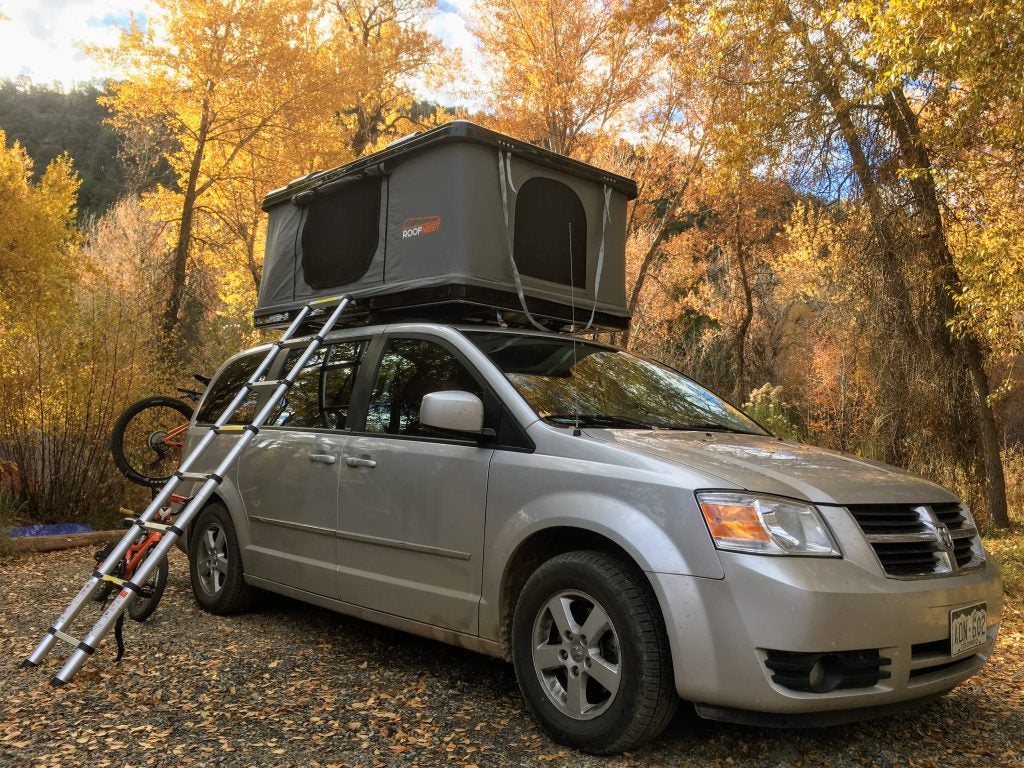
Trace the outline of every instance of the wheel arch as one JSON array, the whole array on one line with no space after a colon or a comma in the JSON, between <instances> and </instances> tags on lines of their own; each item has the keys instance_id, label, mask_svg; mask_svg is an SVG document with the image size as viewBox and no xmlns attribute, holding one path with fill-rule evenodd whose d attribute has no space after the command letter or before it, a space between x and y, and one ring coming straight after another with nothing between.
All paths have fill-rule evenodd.
<instances>
[{"instance_id":1,"label":"wheel arch","mask_svg":"<svg viewBox=\"0 0 1024 768\"><path fill-rule=\"evenodd\" d=\"M649 577L635 555L609 536L591 529L569 525L554 525L534 532L522 541L513 552L506 565L501 580L499 606L499 638L506 651L511 648L511 636L513 615L520 596L527 581L540 565L554 557L567 552L585 550L599 551L614 555L635 569L645 583L651 584ZM659 608L661 621L665 621L665 612L652 585L651 589Z\"/></svg>"},{"instance_id":2,"label":"wheel arch","mask_svg":"<svg viewBox=\"0 0 1024 768\"><path fill-rule=\"evenodd\" d=\"M235 535L238 540L243 569L248 573L248 545L250 540L247 521L242 510L239 498L237 504L229 503L230 494L234 489L225 478L224 483L216 490L210 496L199 510L188 522L184 530L185 534L181 541L182 547L187 557L196 526L204 511L213 504L218 503L224 506L228 513L235 531Z\"/></svg>"}]
</instances>

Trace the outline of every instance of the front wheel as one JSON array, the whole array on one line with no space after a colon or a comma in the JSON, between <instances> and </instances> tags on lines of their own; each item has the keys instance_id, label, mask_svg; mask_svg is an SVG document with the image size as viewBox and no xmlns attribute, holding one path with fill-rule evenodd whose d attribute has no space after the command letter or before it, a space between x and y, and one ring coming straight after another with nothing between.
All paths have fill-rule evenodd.
<instances>
[{"instance_id":1,"label":"front wheel","mask_svg":"<svg viewBox=\"0 0 1024 768\"><path fill-rule=\"evenodd\" d=\"M674 687L667 638L657 603L642 574L622 559L599 551L579 551L562 554L542 564L526 583L515 609L512 633L512 655L521 691L532 714L557 741L594 754L610 754L630 749L661 734L677 708L678 700Z\"/></svg>"},{"instance_id":2,"label":"front wheel","mask_svg":"<svg viewBox=\"0 0 1024 768\"><path fill-rule=\"evenodd\" d=\"M244 580L240 550L229 512L223 504L216 502L204 508L189 537L189 558L191 582L194 595L202 608L210 613L222 615L240 612L251 605L255 592Z\"/></svg>"},{"instance_id":3,"label":"front wheel","mask_svg":"<svg viewBox=\"0 0 1024 768\"><path fill-rule=\"evenodd\" d=\"M180 463L187 428L192 415L192 409L182 401L169 397L155 396L142 399L132 404L121 415L112 429L111 450L116 467L129 479L144 486L159 487L166 483Z\"/></svg>"}]
</instances>

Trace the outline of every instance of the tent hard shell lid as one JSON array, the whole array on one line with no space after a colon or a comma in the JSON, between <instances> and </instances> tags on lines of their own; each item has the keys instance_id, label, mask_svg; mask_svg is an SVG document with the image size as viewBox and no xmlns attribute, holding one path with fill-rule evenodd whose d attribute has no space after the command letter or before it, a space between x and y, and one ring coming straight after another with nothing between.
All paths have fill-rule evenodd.
<instances>
[{"instance_id":1,"label":"tent hard shell lid","mask_svg":"<svg viewBox=\"0 0 1024 768\"><path fill-rule=\"evenodd\" d=\"M633 181L460 120L396 142L384 150L335 169L309 175L267 195L262 206L269 215L265 260L255 317L256 327L283 327L310 301L349 293L355 301L348 323L400 319L434 319L534 325L548 329L621 329L629 325L625 299L625 205L638 194Z\"/></svg>"}]
</instances>

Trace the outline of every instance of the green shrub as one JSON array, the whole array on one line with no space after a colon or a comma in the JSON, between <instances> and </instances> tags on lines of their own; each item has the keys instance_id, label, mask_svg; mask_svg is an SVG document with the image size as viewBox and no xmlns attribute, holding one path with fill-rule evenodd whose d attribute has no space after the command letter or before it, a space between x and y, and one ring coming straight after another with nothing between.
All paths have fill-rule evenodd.
<instances>
[{"instance_id":1,"label":"green shrub","mask_svg":"<svg viewBox=\"0 0 1024 768\"><path fill-rule=\"evenodd\" d=\"M767 383L752 391L743 407L745 412L776 436L795 441L802 441L807 436L799 421L796 409L785 399L782 387Z\"/></svg>"}]
</instances>

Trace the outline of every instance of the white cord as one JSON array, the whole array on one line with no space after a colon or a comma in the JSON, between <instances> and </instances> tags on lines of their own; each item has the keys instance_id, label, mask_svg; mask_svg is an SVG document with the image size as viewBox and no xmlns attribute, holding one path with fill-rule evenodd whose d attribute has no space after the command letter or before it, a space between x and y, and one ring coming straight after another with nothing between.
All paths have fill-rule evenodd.
<instances>
[{"instance_id":1,"label":"white cord","mask_svg":"<svg viewBox=\"0 0 1024 768\"><path fill-rule=\"evenodd\" d=\"M498 155L498 172L502 203L502 209L506 231L506 236L509 258L518 297L522 308L527 318L531 324L540 330L547 332L547 328L538 322L532 315L527 306L521 279L514 257L512 237L509 221L509 197L506 185L515 193L516 191L512 184L510 167L511 153L506 153L507 159L499 148Z\"/></svg>"},{"instance_id":2,"label":"white cord","mask_svg":"<svg viewBox=\"0 0 1024 768\"><path fill-rule=\"evenodd\" d=\"M606 227L610 214L610 203L612 188L607 184L603 186L604 198L604 206L602 218L601 240L599 249L595 279L594 292L594 300L591 315L587 324L580 332L584 332L591 328L596 314L596 308L598 303L600 283L603 269L603 265L605 250L605 237Z\"/></svg>"}]
</instances>

